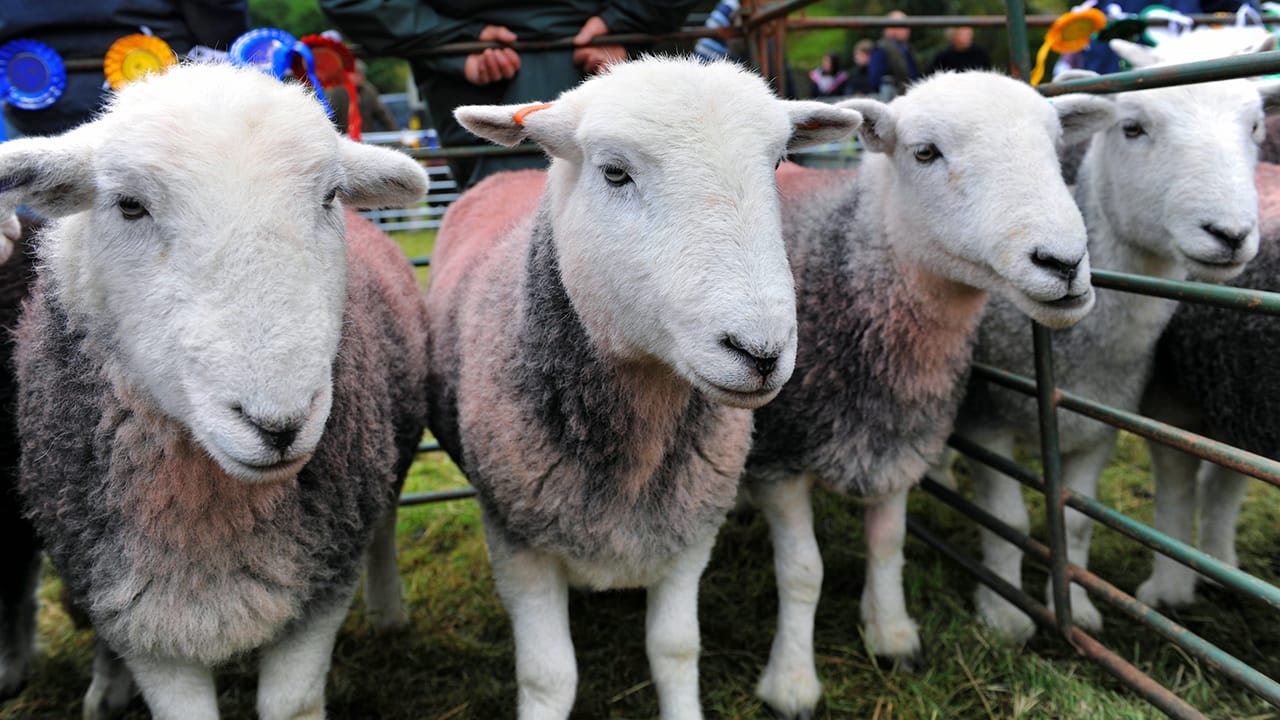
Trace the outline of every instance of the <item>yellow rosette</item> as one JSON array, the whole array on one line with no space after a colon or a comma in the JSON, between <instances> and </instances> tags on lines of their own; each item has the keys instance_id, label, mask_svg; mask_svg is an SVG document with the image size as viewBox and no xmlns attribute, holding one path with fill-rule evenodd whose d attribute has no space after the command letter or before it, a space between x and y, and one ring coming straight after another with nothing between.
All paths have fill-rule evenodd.
<instances>
[{"instance_id":1,"label":"yellow rosette","mask_svg":"<svg viewBox=\"0 0 1280 720\"><path fill-rule=\"evenodd\" d=\"M1067 54L1081 51L1087 47L1093 34L1103 29L1107 23L1107 16L1095 7L1067 13L1058 18L1048 30L1044 42L1037 52L1036 63L1030 79L1031 86L1038 85L1043 78L1047 59L1050 50L1059 54Z\"/></svg>"},{"instance_id":2,"label":"yellow rosette","mask_svg":"<svg viewBox=\"0 0 1280 720\"><path fill-rule=\"evenodd\" d=\"M167 43L157 37L141 34L133 34L118 39L109 49L104 60L104 71L106 78L112 89L117 89L152 72L161 73L170 66L177 63L177 57Z\"/></svg>"}]
</instances>

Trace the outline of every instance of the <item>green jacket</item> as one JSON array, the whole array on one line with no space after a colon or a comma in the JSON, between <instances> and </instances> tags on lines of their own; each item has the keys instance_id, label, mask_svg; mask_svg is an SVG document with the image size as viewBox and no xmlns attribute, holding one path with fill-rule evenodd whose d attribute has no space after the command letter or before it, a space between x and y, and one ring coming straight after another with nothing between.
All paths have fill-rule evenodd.
<instances>
[{"instance_id":1,"label":"green jacket","mask_svg":"<svg viewBox=\"0 0 1280 720\"><path fill-rule=\"evenodd\" d=\"M410 49L478 39L482 29L488 25L506 26L521 40L548 40L575 36L589 17L600 16L612 33L664 33L678 29L697 0L540 0L516 3L502 0L320 0L320 6L345 36L377 55L394 56ZM443 146L474 145L480 142L457 124L451 113L456 106L472 104L509 104L551 100L583 79L583 73L572 63L572 51L521 52L521 70L510 80L477 87L463 79L464 55L411 60L414 73ZM496 170L546 166L546 159L536 155L449 162L458 184L468 186Z\"/></svg>"}]
</instances>

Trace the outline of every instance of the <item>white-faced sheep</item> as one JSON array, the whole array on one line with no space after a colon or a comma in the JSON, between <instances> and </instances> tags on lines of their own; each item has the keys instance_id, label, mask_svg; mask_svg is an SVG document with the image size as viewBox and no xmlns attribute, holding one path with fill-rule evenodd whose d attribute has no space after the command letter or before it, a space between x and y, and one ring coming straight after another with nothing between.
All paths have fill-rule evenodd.
<instances>
[{"instance_id":1,"label":"white-faced sheep","mask_svg":"<svg viewBox=\"0 0 1280 720\"><path fill-rule=\"evenodd\" d=\"M5 245L11 243L12 253L6 261L0 262L0 544L5 550L0 556L0 702L17 693L28 680L35 649L36 611L36 593L40 572L41 555L35 529L22 513L17 491L19 445L16 418L17 385L12 366L13 342L11 333L17 324L20 308L34 279L35 267L29 239L39 226L35 217L24 216L21 223L13 215L11 224L3 229Z\"/></svg>"},{"instance_id":2,"label":"white-faced sheep","mask_svg":"<svg viewBox=\"0 0 1280 720\"><path fill-rule=\"evenodd\" d=\"M1157 344L1154 374L1143 399L1144 413L1273 459L1280 459L1280 370L1280 320L1276 318L1187 302L1180 304ZM1237 521L1250 478L1243 474L1154 442L1149 442L1155 482L1155 529L1190 544L1198 515L1199 548L1232 567L1239 565L1235 545ZM1258 254L1230 285L1280 293L1280 167L1259 165L1257 176L1262 234ZM1136 597L1150 604L1178 606L1193 602L1197 575L1195 571L1157 552L1151 576L1139 586Z\"/></svg>"},{"instance_id":3,"label":"white-faced sheep","mask_svg":"<svg viewBox=\"0 0 1280 720\"><path fill-rule=\"evenodd\" d=\"M1067 96L1050 103L1026 85L990 72L935 75L887 106L869 99L842 102L865 117L859 132L868 153L857 176L785 167L780 174L784 230L797 288L799 343L795 375L774 401L756 412L755 443L748 460L746 487L771 524L779 598L778 631L757 693L781 714L808 716L821 693L813 658L813 620L824 570L812 527L810 493L813 483L866 500L867 575L860 608L869 644L880 655L903 657L920 649L916 626L905 609L901 578L907 492L942 451L962 395L976 328L989 289L1001 291L1030 316L1055 327L1071 324L1087 313L1093 301L1084 223L1059 173L1055 143L1086 137L1113 120L1113 103L1089 96Z\"/></svg>"},{"instance_id":4,"label":"white-faced sheep","mask_svg":"<svg viewBox=\"0 0 1280 720\"><path fill-rule=\"evenodd\" d=\"M0 148L0 204L27 204L55 220L39 239L41 272L18 329L20 487L28 513L74 601L87 612L102 643L123 658L156 718L217 718L212 667L242 652L261 649L258 713L264 718L322 718L324 680L335 635L352 597L362 554L377 533L381 550L394 550L394 502L425 422L425 310L413 273L392 241L342 207L404 204L422 196L427 182L421 167L403 155L339 138L310 94L251 70L191 65L125 87L102 117L61 137L14 140ZM398 580L371 576L387 566L371 562L370 604L394 617L399 611ZM97 662L85 715L93 717L116 696L109 662Z\"/></svg>"},{"instance_id":5,"label":"white-faced sheep","mask_svg":"<svg viewBox=\"0 0 1280 720\"><path fill-rule=\"evenodd\" d=\"M615 66L547 105L463 107L455 115L468 130L504 145L532 139L553 155L550 171L495 175L451 206L438 238L427 299L431 324L430 428L479 491L495 580L514 627L520 718L566 718L573 704L577 672L568 623L567 588L648 588L646 645L663 718L699 718L697 586L719 526L734 503L751 433L751 409L771 400L792 372L796 343L794 293L782 240L774 168L787 149L844 138L857 127L859 115L821 103L778 100L756 76L732 64L651 58Z\"/></svg>"},{"instance_id":6,"label":"white-faced sheep","mask_svg":"<svg viewBox=\"0 0 1280 720\"><path fill-rule=\"evenodd\" d=\"M1253 181L1265 110L1277 93L1275 87L1236 80L1117 94L1117 122L1093 138L1077 174L1075 192L1089 231L1089 251L1094 267L1166 278L1196 277L1220 282L1237 274L1258 250L1257 199ZM1056 384L1125 410L1136 411L1149 374L1155 343L1176 307L1173 300L1104 291L1091 314L1076 326L1053 334ZM1033 444L1039 436L1035 399L974 379L956 425L959 433L1008 457L1019 440ZM1116 429L1072 412L1057 413L1065 486L1091 498L1117 436ZM1033 374L1033 354L1026 322L1008 302L991 303L982 320L975 360L1029 375ZM970 462L979 504L1009 525L1026 532L1028 519L1019 484L983 464ZM1032 619L984 585L976 593L977 610L985 622L1021 642L1034 632ZM1022 552L993 533L982 531L984 564L1001 577L1020 588ZM1068 560L1086 567L1093 521L1073 510L1065 511ZM1085 628L1100 628L1102 618L1081 587L1071 586L1073 617ZM1133 44L1114 40L1113 47L1137 66L1146 55L1131 52Z\"/></svg>"}]
</instances>

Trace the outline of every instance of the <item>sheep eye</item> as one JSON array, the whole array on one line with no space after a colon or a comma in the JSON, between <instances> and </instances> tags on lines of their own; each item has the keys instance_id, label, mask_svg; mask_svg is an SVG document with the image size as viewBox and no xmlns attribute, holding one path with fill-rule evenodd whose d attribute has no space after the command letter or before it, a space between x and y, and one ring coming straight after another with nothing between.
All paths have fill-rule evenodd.
<instances>
[{"instance_id":1,"label":"sheep eye","mask_svg":"<svg viewBox=\"0 0 1280 720\"><path fill-rule=\"evenodd\" d=\"M117 205L123 217L128 220L136 220L148 214L147 208L137 199L130 197L123 197L118 200Z\"/></svg>"},{"instance_id":2,"label":"sheep eye","mask_svg":"<svg viewBox=\"0 0 1280 720\"><path fill-rule=\"evenodd\" d=\"M611 186L619 187L631 182L632 178L625 170L617 166L608 165L603 167L603 174L606 180Z\"/></svg>"},{"instance_id":3,"label":"sheep eye","mask_svg":"<svg viewBox=\"0 0 1280 720\"><path fill-rule=\"evenodd\" d=\"M785 158L781 157L780 157L776 160L775 165L775 171L779 169L781 164Z\"/></svg>"},{"instance_id":4,"label":"sheep eye","mask_svg":"<svg viewBox=\"0 0 1280 720\"><path fill-rule=\"evenodd\" d=\"M1122 130L1126 138L1132 139L1146 134L1144 128L1137 122L1130 121L1125 123L1122 127Z\"/></svg>"},{"instance_id":5,"label":"sheep eye","mask_svg":"<svg viewBox=\"0 0 1280 720\"><path fill-rule=\"evenodd\" d=\"M913 151L913 155L916 160L923 164L928 164L933 162L942 156L936 145L931 143L926 145L918 147Z\"/></svg>"},{"instance_id":6,"label":"sheep eye","mask_svg":"<svg viewBox=\"0 0 1280 720\"><path fill-rule=\"evenodd\" d=\"M336 187L329 190L324 197L322 201L322 206L326 209L332 208L334 202L338 193L338 189Z\"/></svg>"}]
</instances>

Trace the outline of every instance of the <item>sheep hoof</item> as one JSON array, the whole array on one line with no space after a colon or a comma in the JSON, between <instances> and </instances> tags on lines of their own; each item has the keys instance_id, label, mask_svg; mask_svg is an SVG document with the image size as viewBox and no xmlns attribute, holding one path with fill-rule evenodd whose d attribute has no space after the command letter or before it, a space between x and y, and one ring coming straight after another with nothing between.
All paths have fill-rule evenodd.
<instances>
[{"instance_id":1,"label":"sheep hoof","mask_svg":"<svg viewBox=\"0 0 1280 720\"><path fill-rule=\"evenodd\" d=\"M921 650L911 654L894 656L881 654L874 655L875 662L880 669L886 672L907 675L914 675L920 673L927 665L927 660Z\"/></svg>"},{"instance_id":2,"label":"sheep hoof","mask_svg":"<svg viewBox=\"0 0 1280 720\"><path fill-rule=\"evenodd\" d=\"M980 587L976 595L976 605L979 617L983 624L995 631L1015 645L1023 645L1034 635L1036 627L1032 618L988 588Z\"/></svg>"},{"instance_id":3,"label":"sheep hoof","mask_svg":"<svg viewBox=\"0 0 1280 720\"><path fill-rule=\"evenodd\" d=\"M772 659L756 688L756 694L769 708L775 717L787 720L793 720L799 718L812 718L813 710L821 696L821 685L812 661L797 663L791 672L784 672L776 669L785 665Z\"/></svg>"},{"instance_id":4,"label":"sheep hoof","mask_svg":"<svg viewBox=\"0 0 1280 720\"><path fill-rule=\"evenodd\" d=\"M772 716L777 720L812 720L814 716L812 709L803 709L793 712L784 711L772 705L767 704Z\"/></svg>"},{"instance_id":5,"label":"sheep hoof","mask_svg":"<svg viewBox=\"0 0 1280 720\"><path fill-rule=\"evenodd\" d=\"M1172 608L1183 607L1194 602L1195 596L1195 586L1194 577L1187 578L1190 582L1180 578L1174 579L1168 579L1153 575L1141 584L1134 595L1138 600L1153 607L1167 607Z\"/></svg>"}]
</instances>

